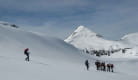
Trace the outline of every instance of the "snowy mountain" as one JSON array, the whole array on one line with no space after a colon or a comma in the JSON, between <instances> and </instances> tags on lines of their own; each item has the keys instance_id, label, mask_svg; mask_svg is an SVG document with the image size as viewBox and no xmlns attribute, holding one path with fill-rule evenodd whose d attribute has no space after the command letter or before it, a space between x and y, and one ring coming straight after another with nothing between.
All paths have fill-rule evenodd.
<instances>
[{"instance_id":1,"label":"snowy mountain","mask_svg":"<svg viewBox=\"0 0 138 80\"><path fill-rule=\"evenodd\" d=\"M125 43L133 45L137 45L138 47L138 33L130 33L132 34L125 35L125 36L121 38L121 41L125 42Z\"/></svg>"},{"instance_id":2,"label":"snowy mountain","mask_svg":"<svg viewBox=\"0 0 138 80\"><path fill-rule=\"evenodd\" d=\"M19 28L13 28L9 23L7 24L0 24L0 75L1 75L0 79L3 80L92 80L90 79L99 80L137 80L138 78L137 74L138 72L137 65L138 67L138 60L137 58L127 59L129 58L124 59L120 58L104 58L100 57L100 58L94 56L92 57L80 53L77 49L70 45L66 43L62 40L45 35L41 35L37 33L26 31ZM107 63L112 63L115 65L114 72L109 72L97 71L94 63L96 59L97 60L103 61ZM25 48L30 48L30 60L32 61L28 62L24 61L25 56L23 52ZM88 72L83 62L87 59L88 59L90 64L90 68ZM96 34L94 33L90 36L95 36ZM97 36L97 39L101 39L101 37Z\"/></svg>"},{"instance_id":3,"label":"snowy mountain","mask_svg":"<svg viewBox=\"0 0 138 80\"><path fill-rule=\"evenodd\" d=\"M79 26L66 40L65 38L65 42L69 43L73 45L77 48L82 49L92 49L90 48L98 50L105 49L107 50L111 48L111 46L116 44L117 46L117 42L108 40L102 38L102 36L96 33L91 31L85 27L83 26Z\"/></svg>"},{"instance_id":4,"label":"snowy mountain","mask_svg":"<svg viewBox=\"0 0 138 80\"><path fill-rule=\"evenodd\" d=\"M111 55L108 53L117 53L114 55L111 56L113 57L121 57L128 56L126 57L137 55L138 53L136 50L138 47L136 45L138 44L137 41L138 40L137 35L138 37L137 33L124 36L120 41L113 41L104 39L102 36L94 32L83 26L79 26L68 38L64 40L66 42L70 44L71 44L77 48L81 50L85 50L86 53L94 54L98 54L99 53L103 55L108 55L106 54ZM127 55L122 55L122 49L126 54ZM95 52L98 51L98 53ZM105 54L102 54L103 53Z\"/></svg>"}]
</instances>

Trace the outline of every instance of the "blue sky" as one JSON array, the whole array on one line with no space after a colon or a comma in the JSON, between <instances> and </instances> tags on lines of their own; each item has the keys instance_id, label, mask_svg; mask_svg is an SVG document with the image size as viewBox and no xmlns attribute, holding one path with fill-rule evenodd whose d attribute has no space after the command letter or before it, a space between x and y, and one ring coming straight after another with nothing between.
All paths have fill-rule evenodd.
<instances>
[{"instance_id":1,"label":"blue sky","mask_svg":"<svg viewBox=\"0 0 138 80\"><path fill-rule=\"evenodd\" d=\"M48 35L59 37L59 38L64 39L71 33L72 33L74 29L76 29L79 25L83 25L87 27L93 31L103 35L105 38L110 39L116 40L121 38L124 35L129 33L138 32L138 4L137 6L138 2L137 0L0 0L0 21L6 21L12 23L14 23L26 29L32 29L38 31L43 32Z\"/></svg>"}]
</instances>

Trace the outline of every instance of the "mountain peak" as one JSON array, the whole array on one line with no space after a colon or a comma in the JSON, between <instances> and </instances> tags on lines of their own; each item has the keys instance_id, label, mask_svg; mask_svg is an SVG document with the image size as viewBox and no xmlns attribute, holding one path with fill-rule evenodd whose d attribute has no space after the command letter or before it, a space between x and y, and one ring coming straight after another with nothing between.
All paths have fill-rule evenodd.
<instances>
[{"instance_id":1,"label":"mountain peak","mask_svg":"<svg viewBox=\"0 0 138 80\"><path fill-rule=\"evenodd\" d=\"M94 33L96 32L93 32L84 26L79 26L74 32L76 33L81 32L85 32Z\"/></svg>"},{"instance_id":2,"label":"mountain peak","mask_svg":"<svg viewBox=\"0 0 138 80\"><path fill-rule=\"evenodd\" d=\"M85 29L85 27L84 26L80 26L74 31L76 32L80 32L80 31Z\"/></svg>"},{"instance_id":3,"label":"mountain peak","mask_svg":"<svg viewBox=\"0 0 138 80\"><path fill-rule=\"evenodd\" d=\"M111 41L106 40L100 37L102 37L102 36L98 34L83 26L79 26L68 38L64 40L66 42L71 44L77 48L82 49L87 49L85 48L89 49L93 48L94 49L108 49L112 43Z\"/></svg>"},{"instance_id":4,"label":"mountain peak","mask_svg":"<svg viewBox=\"0 0 138 80\"><path fill-rule=\"evenodd\" d=\"M79 26L65 41L67 42L71 42L77 39L81 39L79 38L84 39L86 39L84 40L95 37L101 37L96 33L83 26Z\"/></svg>"}]
</instances>

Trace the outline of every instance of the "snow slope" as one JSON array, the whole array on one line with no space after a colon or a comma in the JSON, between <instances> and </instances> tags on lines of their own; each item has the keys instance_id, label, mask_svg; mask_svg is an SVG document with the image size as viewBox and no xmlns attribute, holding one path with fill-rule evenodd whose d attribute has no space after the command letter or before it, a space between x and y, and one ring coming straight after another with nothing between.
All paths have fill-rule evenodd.
<instances>
[{"instance_id":1,"label":"snow slope","mask_svg":"<svg viewBox=\"0 0 138 80\"><path fill-rule=\"evenodd\" d=\"M81 55L77 49L70 45L59 39L47 36L41 35L35 33L29 32L15 28L11 27L10 25L6 25L0 24L0 46L1 56L9 56L14 57L16 54L16 57L21 57L25 56L23 54L23 50L26 48L30 48L31 55L36 56L58 60L63 59L68 61L77 62L78 60L82 60L84 59Z\"/></svg>"},{"instance_id":2,"label":"snow slope","mask_svg":"<svg viewBox=\"0 0 138 80\"><path fill-rule=\"evenodd\" d=\"M115 71L114 73L106 72L96 71L95 69L94 62L91 61L91 66L89 71L86 71L86 69L83 63L81 64L73 65L75 64L64 62L65 63L61 63L45 59L39 58L32 59L34 60L30 62L26 62L20 59L14 59L6 57L1 57L0 60L0 75L1 75L0 79L3 80L137 80L138 78L137 74L138 72L137 68L138 64L138 62L134 61L133 62L129 61L125 62L112 62L115 66ZM44 64L40 64L41 61ZM39 64L38 62L39 60Z\"/></svg>"},{"instance_id":3,"label":"snow slope","mask_svg":"<svg viewBox=\"0 0 138 80\"><path fill-rule=\"evenodd\" d=\"M9 25L4 25L0 24L0 75L0 80L137 80L138 78L137 74L138 72L137 65L138 67L138 59L119 59L105 58L107 59L102 58L92 57L90 58L87 56L79 53L78 50L70 45L59 39L54 38L42 35L39 35L35 33L29 32L15 28L14 28ZM104 61L107 63L114 63L115 67L115 73L96 71L96 69L94 63L97 59ZM23 55L23 51L26 47L30 48L31 56L31 61L29 62L24 61L25 56ZM87 71L84 65L84 61L89 58L90 64L90 69L91 70Z\"/></svg>"}]
</instances>

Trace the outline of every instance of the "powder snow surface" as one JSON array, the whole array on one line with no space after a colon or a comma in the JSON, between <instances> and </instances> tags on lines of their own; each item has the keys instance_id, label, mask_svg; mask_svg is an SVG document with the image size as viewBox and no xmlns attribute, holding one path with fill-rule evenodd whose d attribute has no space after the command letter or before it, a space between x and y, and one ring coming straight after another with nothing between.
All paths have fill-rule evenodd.
<instances>
[{"instance_id":1,"label":"powder snow surface","mask_svg":"<svg viewBox=\"0 0 138 80\"><path fill-rule=\"evenodd\" d=\"M104 58L90 57L89 55L85 55L81 53L74 47L70 45L59 39L46 36L18 29L10 27L10 25L4 25L0 24L0 75L0 80L138 80L138 76L137 75L138 71L137 67L138 65L138 59L136 58L124 58L126 59L118 58ZM96 70L94 63L97 59L104 61L107 63L114 63L115 67L115 71L114 73L97 71ZM30 48L30 53L31 53L30 57L31 61L29 62L24 61L25 56L23 53L24 48ZM91 70L87 71L84 65L84 60L88 59L90 63L90 69Z\"/></svg>"}]
</instances>

